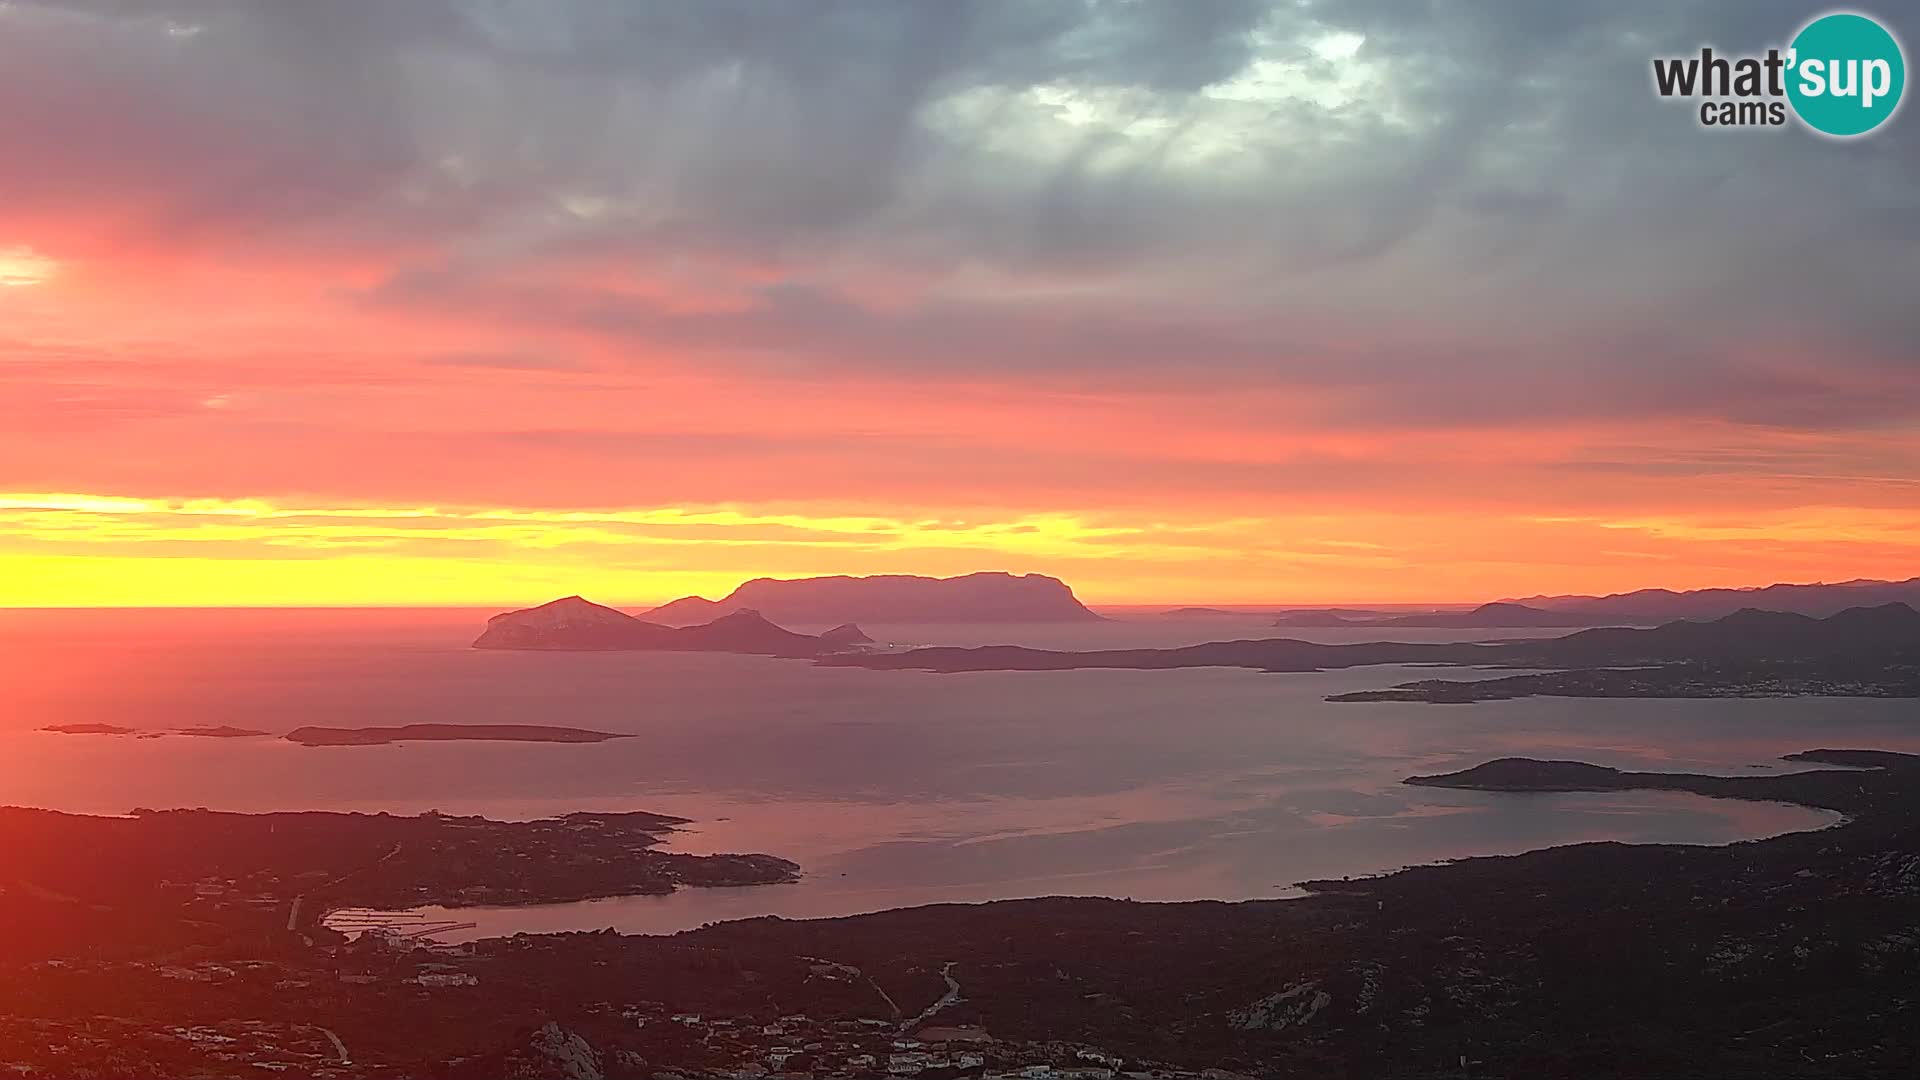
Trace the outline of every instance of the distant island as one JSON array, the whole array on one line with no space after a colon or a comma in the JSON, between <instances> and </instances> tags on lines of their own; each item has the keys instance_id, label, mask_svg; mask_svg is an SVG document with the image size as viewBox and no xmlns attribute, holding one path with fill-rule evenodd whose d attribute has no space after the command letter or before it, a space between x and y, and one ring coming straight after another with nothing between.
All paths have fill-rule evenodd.
<instances>
[{"instance_id":1,"label":"distant island","mask_svg":"<svg viewBox=\"0 0 1920 1080\"><path fill-rule=\"evenodd\" d=\"M1648 618L1719 618L1743 609L1760 609L1817 616L1831 615L1850 608L1898 602L1920 606L1920 576L1898 581L1862 579L1836 583L1778 584L1752 588L1719 588L1681 591L1649 589L1606 595L1547 595L1519 598L1514 603L1555 611L1596 615L1630 615Z\"/></svg>"},{"instance_id":2,"label":"distant island","mask_svg":"<svg viewBox=\"0 0 1920 1080\"><path fill-rule=\"evenodd\" d=\"M497 741L571 743L596 743L637 736L556 726L479 724L438 724L428 723L385 727L345 727L303 726L284 735L285 740L306 746L369 746L418 741ZM42 731L74 735L134 736L146 739L169 735L222 739L269 738L269 732L223 725L166 730L144 730L103 723L72 723L43 726Z\"/></svg>"},{"instance_id":3,"label":"distant island","mask_svg":"<svg viewBox=\"0 0 1920 1080\"><path fill-rule=\"evenodd\" d=\"M1395 616L1390 612L1359 608L1232 609L1204 606L1186 606L1159 612L1159 618L1179 620L1263 620L1274 626L1315 627L1340 627L1381 625Z\"/></svg>"},{"instance_id":4,"label":"distant island","mask_svg":"<svg viewBox=\"0 0 1920 1080\"><path fill-rule=\"evenodd\" d=\"M799 634L780 627L755 610L738 610L702 624L678 627L641 619L574 595L532 608L494 615L472 647L480 649L525 650L725 652L799 658L820 656L862 648L872 642L856 625L844 624L820 635Z\"/></svg>"},{"instance_id":5,"label":"distant island","mask_svg":"<svg viewBox=\"0 0 1920 1080\"><path fill-rule=\"evenodd\" d=\"M643 613L647 621L676 626L705 622L747 608L779 623L809 625L844 623L1015 623L1100 621L1102 617L1082 605L1063 581L1046 575L984 572L946 578L907 575L837 576L790 579L761 578L746 582L718 601L688 596Z\"/></svg>"},{"instance_id":6,"label":"distant island","mask_svg":"<svg viewBox=\"0 0 1920 1080\"><path fill-rule=\"evenodd\" d=\"M285 736L286 740L306 746L372 746L414 741L497 741L571 743L597 743L637 736L572 728L530 725L454 724L413 724L394 727L339 728L310 726L296 729Z\"/></svg>"},{"instance_id":7,"label":"distant island","mask_svg":"<svg viewBox=\"0 0 1920 1080\"><path fill-rule=\"evenodd\" d=\"M823 656L816 661L822 665L949 673L987 671L1039 671L1085 669L1131 669L1154 670L1205 667L1239 667L1274 672L1303 672L1380 664L1426 663L1435 664L1499 664L1509 653L1493 644L1378 642L1350 644L1330 644L1287 638L1218 641L1180 647L1071 651L1008 645L921 647L902 651Z\"/></svg>"},{"instance_id":8,"label":"distant island","mask_svg":"<svg viewBox=\"0 0 1920 1080\"><path fill-rule=\"evenodd\" d=\"M1273 618L1273 625L1280 627L1331 628L1373 625L1393 616L1389 613L1364 609L1329 608L1325 609L1301 609L1279 612Z\"/></svg>"},{"instance_id":9,"label":"distant island","mask_svg":"<svg viewBox=\"0 0 1920 1080\"><path fill-rule=\"evenodd\" d=\"M1509 757L1493 760L1457 773L1407 777L1403 782L1407 785L1489 791L1578 791L1619 790L1630 786L1633 781L1619 770L1577 761Z\"/></svg>"},{"instance_id":10,"label":"distant island","mask_svg":"<svg viewBox=\"0 0 1920 1080\"><path fill-rule=\"evenodd\" d=\"M267 736L267 732L224 725L194 727L166 730L145 730L104 723L68 723L43 726L40 730L53 733L83 735L136 736L147 738L169 735L218 738L250 738Z\"/></svg>"},{"instance_id":11,"label":"distant island","mask_svg":"<svg viewBox=\"0 0 1920 1080\"><path fill-rule=\"evenodd\" d=\"M1830 809L1867 807L1885 813L1884 799L1866 797L1868 786L1853 770L1894 770L1911 779L1920 765L1920 756L1888 751L1856 749L1815 749L1786 755L1780 760L1836 767L1774 776L1724 777L1682 773L1632 772L1576 761L1512 757L1496 759L1457 772L1406 777L1404 785L1495 792L1563 792L1653 790L1683 791L1721 798L1786 801ZM1910 802L1915 796L1906 792L1901 799ZM1887 778L1884 773L1872 779L1877 783Z\"/></svg>"}]
</instances>

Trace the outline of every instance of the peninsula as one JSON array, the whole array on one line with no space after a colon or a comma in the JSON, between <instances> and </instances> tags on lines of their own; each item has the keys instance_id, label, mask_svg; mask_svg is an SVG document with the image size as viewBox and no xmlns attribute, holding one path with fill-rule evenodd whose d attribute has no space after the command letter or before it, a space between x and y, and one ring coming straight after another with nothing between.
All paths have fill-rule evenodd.
<instances>
[{"instance_id":1,"label":"peninsula","mask_svg":"<svg viewBox=\"0 0 1920 1080\"><path fill-rule=\"evenodd\" d=\"M1715 588L1679 591L1655 588L1605 595L1543 595L1517 599L1514 603L1560 612L1602 616L1628 615L1661 618L1712 619L1750 608L1819 616L1831 615L1849 608L1894 603L1920 604L1920 576L1902 580L1859 579L1834 583L1779 583L1753 588Z\"/></svg>"},{"instance_id":2,"label":"peninsula","mask_svg":"<svg viewBox=\"0 0 1920 1080\"><path fill-rule=\"evenodd\" d=\"M1097 668L1144 669L1239 667L1271 672L1305 672L1387 664L1411 664L1553 670L1479 681L1425 680L1392 688L1335 695L1331 701L1472 701L1554 692L1590 696L1748 696L1782 694L1920 696L1920 613L1900 602L1848 610L1823 618L1747 609L1710 622L1675 621L1653 628L1603 627L1558 637L1475 643L1377 642L1331 644L1284 638L1223 641L1182 647L1073 652L1011 646L941 647L820 657L819 664L948 673L983 671L1040 671Z\"/></svg>"},{"instance_id":3,"label":"peninsula","mask_svg":"<svg viewBox=\"0 0 1920 1080\"><path fill-rule=\"evenodd\" d=\"M326 909L348 907L396 909L427 905L529 904L669 893L681 886L743 886L792 882L800 869L792 862L762 854L694 856L654 850L687 819L648 813L576 813L548 820L509 822L431 813L419 816L320 812L241 814L201 810L135 811L124 817L99 817L20 808L0 808L0 848L8 853L0 878L0 967L25 961L92 954L162 956L189 947L254 949L277 932L313 935Z\"/></svg>"}]
</instances>

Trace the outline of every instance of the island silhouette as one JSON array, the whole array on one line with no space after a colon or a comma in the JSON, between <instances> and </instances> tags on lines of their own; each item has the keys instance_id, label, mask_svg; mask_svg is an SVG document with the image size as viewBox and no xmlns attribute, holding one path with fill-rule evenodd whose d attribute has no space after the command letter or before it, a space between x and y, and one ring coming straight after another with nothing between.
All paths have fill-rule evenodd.
<instances>
[{"instance_id":1,"label":"island silhouette","mask_svg":"<svg viewBox=\"0 0 1920 1080\"><path fill-rule=\"evenodd\" d=\"M741 609L750 609L782 624L982 622L987 623L1075 622L1099 621L1102 617L1079 602L1069 586L1057 578L1039 574L980 572L943 578L909 575L831 576L790 579L757 578L746 582L718 601L690 595L644 612L648 621L679 626L705 622Z\"/></svg>"}]
</instances>

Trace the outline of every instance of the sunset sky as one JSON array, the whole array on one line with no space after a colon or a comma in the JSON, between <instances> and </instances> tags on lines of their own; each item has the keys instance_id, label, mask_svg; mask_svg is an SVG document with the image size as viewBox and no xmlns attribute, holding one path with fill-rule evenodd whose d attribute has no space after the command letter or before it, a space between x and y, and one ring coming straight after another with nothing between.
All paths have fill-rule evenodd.
<instances>
[{"instance_id":1,"label":"sunset sky","mask_svg":"<svg viewBox=\"0 0 1920 1080\"><path fill-rule=\"evenodd\" d=\"M0 0L0 605L517 603L576 592L618 604L722 593L747 576L1000 569L1056 574L1090 603L1405 602L1920 575L1920 127L1911 107L1871 137L1839 143L1797 129L1711 133L1649 88L1652 55L1781 45L1821 5L1493 2L1426 7L1387 0L833 3L294 0ZM1920 22L1884 4L1911 57Z\"/></svg>"}]
</instances>

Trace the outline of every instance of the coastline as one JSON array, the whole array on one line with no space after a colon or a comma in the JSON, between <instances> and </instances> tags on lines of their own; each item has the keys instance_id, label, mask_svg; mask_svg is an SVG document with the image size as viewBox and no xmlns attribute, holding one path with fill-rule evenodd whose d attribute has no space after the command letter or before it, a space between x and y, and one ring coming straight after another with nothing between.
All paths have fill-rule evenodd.
<instances>
[{"instance_id":1,"label":"coastline","mask_svg":"<svg viewBox=\"0 0 1920 1080\"><path fill-rule=\"evenodd\" d=\"M476 922L475 928L451 933L445 940L457 943L489 937L613 930L624 935L667 936L715 923L764 918L796 920L843 919L952 904L970 905L1062 899L1125 899L1154 904L1237 903L1303 899L1312 894L1300 882L1315 879L1311 869L1298 879L1283 877L1238 889L1200 886L1156 888L1157 877L1132 877L1121 871L1043 876L1006 882L989 881L911 890L843 883L830 866L804 871L792 890L729 889L585 899L553 904L538 902L495 905L433 905L401 911L409 917ZM1714 848L1831 828L1848 820L1845 814L1782 799L1724 799L1687 791L1594 788L1534 792L1559 802L1563 796L1592 799L1594 820L1623 813L1654 815L1685 811L1711 814L1717 801L1791 809L1791 820L1776 814L1751 822L1741 815L1713 819L1721 830L1747 826L1729 835L1695 838L1575 840L1445 849L1404 861L1356 869L1349 880L1367 880L1425 866L1447 865L1476 858L1501 858L1595 842ZM1547 813L1579 815L1579 811L1560 804ZM1498 797L1507 793L1489 790L1474 793ZM735 827L751 836L751 824ZM1627 796L1617 804L1610 796Z\"/></svg>"},{"instance_id":2,"label":"coastline","mask_svg":"<svg viewBox=\"0 0 1920 1080\"><path fill-rule=\"evenodd\" d=\"M1586 843L1409 868L1381 876L1315 881L1302 899L1167 903L1064 898L938 904L843 918L736 920L668 936L581 932L483 939L448 951L388 940L349 945L327 934L308 944L267 920L223 940L164 950L165 961L65 949L58 964L14 964L0 999L4 1022L67 1054L92 1038L44 1005L109 978L131 1032L200 1023L221 1037L240 1000L253 1024L291 1046L317 1022L354 1049L335 1077L436 1074L434 1063L460 1059L453 1080L503 1075L528 1047L575 1040L602 1061L640 1060L690 1076L727 1076L795 1036L856 1051L871 1041L964 1034L970 1052L1004 1064L1084 1057L1148 1063L1172 1076L1317 1074L1434 1075L1433 1063L1470 1055L1482 1075L1660 1075L1705 1069L1718 1076L1900 1075L1920 1049L1912 1004L1901 996L1920 960L1911 920L1920 886L1920 755L1824 749L1788 758L1843 767L1769 776L1621 772L1581 763L1504 759L1418 781L1456 788L1648 787L1836 810L1849 819L1821 829L1722 845ZM406 872L355 892L412 896L437 869L397 850L381 872ZM552 837L591 845L605 828L593 824ZM399 1009L412 1019L403 1033L389 1022ZM937 1005L938 1027L914 1028ZM247 897L227 895L242 920Z\"/></svg>"}]
</instances>

